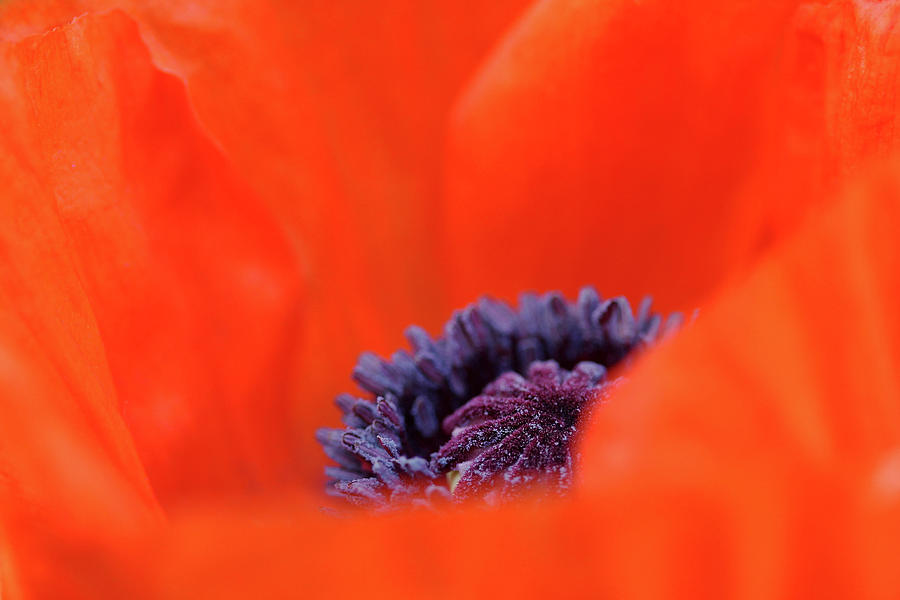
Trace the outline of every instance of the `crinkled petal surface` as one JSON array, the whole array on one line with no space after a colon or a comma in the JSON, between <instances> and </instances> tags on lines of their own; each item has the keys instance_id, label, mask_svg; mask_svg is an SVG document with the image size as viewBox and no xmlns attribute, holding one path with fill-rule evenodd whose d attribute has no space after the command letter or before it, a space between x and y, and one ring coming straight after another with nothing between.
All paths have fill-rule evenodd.
<instances>
[{"instance_id":1,"label":"crinkled petal surface","mask_svg":"<svg viewBox=\"0 0 900 600\"><path fill-rule=\"evenodd\" d=\"M751 212L760 199L778 194L793 201L768 202L762 207L763 239L773 240L796 226L812 207L820 207L836 188L870 162L894 155L900 142L896 120L900 83L898 78L900 33L896 26L900 12L900 3L893 1L854 0L804 3L792 14L778 75L767 99L756 171L742 193L740 202Z\"/></svg>"},{"instance_id":2,"label":"crinkled petal surface","mask_svg":"<svg viewBox=\"0 0 900 600\"><path fill-rule=\"evenodd\" d=\"M155 68L132 20L117 12L101 16L86 16L50 32L4 45L4 113L13 114L2 150L18 168L4 181L16 181L32 195L24 197L3 195L10 210L41 212L29 222L10 216L3 242L13 249L37 238L54 249L44 265L19 264L6 258L2 267L20 279L30 294L6 290L10 306L53 323L72 301L64 295L45 295L30 270L55 268L70 285L96 331L100 350L70 375L76 381L94 371L110 370L114 406L126 421L157 495L166 500L189 495L245 490L291 476L289 426L284 422L288 352L297 335L300 278L287 244L273 220L198 126L179 80ZM63 361L52 333L41 342L53 360ZM35 232L14 230L26 222Z\"/></svg>"}]
</instances>

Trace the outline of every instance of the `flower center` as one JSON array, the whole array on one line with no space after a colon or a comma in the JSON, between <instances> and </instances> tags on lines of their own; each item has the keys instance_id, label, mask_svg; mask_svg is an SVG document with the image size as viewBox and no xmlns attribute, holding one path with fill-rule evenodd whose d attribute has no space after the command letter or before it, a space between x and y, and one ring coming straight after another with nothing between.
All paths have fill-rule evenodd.
<instances>
[{"instance_id":1,"label":"flower center","mask_svg":"<svg viewBox=\"0 0 900 600\"><path fill-rule=\"evenodd\" d=\"M453 499L480 497L490 500L509 497L540 482L562 491L569 485L576 462L571 445L585 411L608 387L605 371L680 326L681 316L675 313L666 320L651 312L649 299L644 300L635 316L625 298L603 299L590 287L582 289L576 302L567 302L559 293L521 295L518 311L499 301L484 298L453 315L440 337L433 339L417 326L406 330L413 352L397 351L388 362L368 352L361 356L352 377L372 397L360 399L344 393L336 399L346 428L318 430L317 437L326 453L338 466L326 468L329 492L360 505L385 506L404 501L427 502L437 496Z\"/></svg>"},{"instance_id":2,"label":"flower center","mask_svg":"<svg viewBox=\"0 0 900 600\"><path fill-rule=\"evenodd\" d=\"M571 372L561 369L555 361L532 363L526 378L514 372L505 373L486 387L481 395L468 402L445 419L443 425L450 438L432 457L432 468L439 473L448 473L450 491L460 498L483 496L491 499L512 496L531 487L536 482L547 484L552 488L563 490L569 488L574 468L572 441L576 434L585 409L603 395L602 390L608 386L605 367L592 362L581 362Z\"/></svg>"}]
</instances>

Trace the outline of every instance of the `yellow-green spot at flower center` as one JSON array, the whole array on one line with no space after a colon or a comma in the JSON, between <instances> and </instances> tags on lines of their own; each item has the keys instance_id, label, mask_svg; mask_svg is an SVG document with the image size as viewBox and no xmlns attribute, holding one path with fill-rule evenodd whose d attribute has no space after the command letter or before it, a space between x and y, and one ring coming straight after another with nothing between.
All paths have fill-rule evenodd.
<instances>
[{"instance_id":1,"label":"yellow-green spot at flower center","mask_svg":"<svg viewBox=\"0 0 900 600\"><path fill-rule=\"evenodd\" d=\"M459 470L454 470L446 473L447 485L449 490L452 494L454 492L457 485L462 474Z\"/></svg>"}]
</instances>

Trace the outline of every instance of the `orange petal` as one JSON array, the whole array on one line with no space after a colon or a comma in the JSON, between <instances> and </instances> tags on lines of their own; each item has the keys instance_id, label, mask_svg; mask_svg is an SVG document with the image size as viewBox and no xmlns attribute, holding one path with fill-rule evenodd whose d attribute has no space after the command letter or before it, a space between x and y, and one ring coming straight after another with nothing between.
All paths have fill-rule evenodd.
<instances>
[{"instance_id":1,"label":"orange petal","mask_svg":"<svg viewBox=\"0 0 900 600\"><path fill-rule=\"evenodd\" d=\"M775 186L780 187L780 194L793 200L767 203L767 217L772 231L790 230L800 222L810 206L817 206L866 162L895 154L899 145L897 110L900 99L900 31L896 26L900 17L900 6L897 2L844 1L805 4L794 15L781 71L780 81L770 99L767 113L760 173L744 197L751 203L754 197L771 195Z\"/></svg>"},{"instance_id":2,"label":"orange petal","mask_svg":"<svg viewBox=\"0 0 900 600\"><path fill-rule=\"evenodd\" d=\"M681 491L681 499L709 506L709 516L719 515L718 535L724 560L740 589L763 591L746 597L772 597L771 588L753 588L765 582L787 592L779 595L891 597L900 591L893 567L886 569L884 554L895 555L899 546L879 529L896 532L900 508L896 455L900 446L900 319L893 308L900 298L900 247L894 233L900 225L900 173L895 166L848 194L839 204L809 224L789 245L764 261L748 281L725 295L674 343L653 354L634 372L631 383L601 412L585 443L585 492L635 488L651 482ZM690 529L660 548L669 557L685 550L695 532Z\"/></svg>"},{"instance_id":3,"label":"orange petal","mask_svg":"<svg viewBox=\"0 0 900 600\"><path fill-rule=\"evenodd\" d=\"M725 294L689 330L648 357L597 416L585 441L582 484L571 500L442 514L422 512L384 517L360 516L344 519L315 514L308 499L267 511L218 511L176 519L158 572L151 568L158 598L292 596L298 588L313 596L468 598L524 597L703 598L892 598L900 592L895 565L900 527L900 413L898 390L900 322L893 309L900 297L900 245L894 233L900 225L900 179L896 170L878 175L803 228L792 242L767 258L749 279Z\"/></svg>"},{"instance_id":4,"label":"orange petal","mask_svg":"<svg viewBox=\"0 0 900 600\"><path fill-rule=\"evenodd\" d=\"M85 575L105 571L115 560L117 545L160 523L161 513L118 407L103 357L103 350L96 323L75 275L60 254L61 233L52 213L52 199L33 187L25 198L7 188L3 202L4 229L3 308L0 313L0 484L0 586L4 598L88 598ZM56 304L53 312L18 310L9 306L10 295L21 300L36 293ZM27 242L7 243L10 230L29 235ZM95 561L80 559L93 550L98 550ZM5 218L15 216L22 219L11 228ZM1 173L11 164L4 155ZM27 267L26 277L14 267ZM38 590L46 590L46 594L32 595Z\"/></svg>"},{"instance_id":5,"label":"orange petal","mask_svg":"<svg viewBox=\"0 0 900 600\"><path fill-rule=\"evenodd\" d=\"M761 197L751 211L733 202L733 194L754 165L767 88L773 83L777 58L795 2L736 3L695 0L688 3L550 0L539 3L520 21L469 88L457 107L448 158L447 197L443 221L455 303L462 303L485 291L508 297L523 288L561 288L571 292L584 283L598 284L606 294L654 295L664 307L692 308L701 296L735 268L740 259L755 250L759 232Z\"/></svg>"},{"instance_id":6,"label":"orange petal","mask_svg":"<svg viewBox=\"0 0 900 600\"><path fill-rule=\"evenodd\" d=\"M892 308L900 296L900 246L893 232L900 226L900 173L894 164L848 192L840 203L807 224L792 242L766 258L747 281L718 299L677 342L655 351L633 375L633 380L615 406L604 410L593 435L586 441L592 461L601 461L599 453L621 443L638 423L642 429L640 444L701 443L732 453L735 458L773 451L813 468L843 473L866 469L900 443L900 378L900 319ZM647 447L640 450L664 460L666 454Z\"/></svg>"},{"instance_id":7,"label":"orange petal","mask_svg":"<svg viewBox=\"0 0 900 600\"><path fill-rule=\"evenodd\" d=\"M303 440L299 455L320 457L312 435L316 427L338 415L327 399L347 387L350 369L360 350L390 351L400 343L403 328L414 322L434 328L449 312L436 259L437 201L445 120L455 93L503 29L528 2L519 0L486 3L469 0L426 6L415 0L392 0L369 6L330 2L135 2L104 0L80 2L58 0L35 9L32 2L5 2L0 9L0 20L8 38L59 24L84 11L119 6L138 22L155 63L185 79L194 112L260 198L276 211L310 283L304 303L312 315L293 358L296 417ZM311 463L302 474L310 479L320 468Z\"/></svg>"},{"instance_id":8,"label":"orange petal","mask_svg":"<svg viewBox=\"0 0 900 600\"><path fill-rule=\"evenodd\" d=\"M95 318L119 401L155 490L166 501L182 496L251 488L292 479L296 467L287 412L287 358L298 334L298 275L290 251L275 223L198 126L180 81L155 68L133 22L120 13L86 18L8 46L9 109L17 118L10 151L28 156L29 174L44 189L65 250L57 260L72 270ZM63 309L48 300L38 305L49 314Z\"/></svg>"},{"instance_id":9,"label":"orange petal","mask_svg":"<svg viewBox=\"0 0 900 600\"><path fill-rule=\"evenodd\" d=\"M157 61L186 78L191 101L206 129L212 133L264 201L274 207L302 259L309 286L306 302L310 316L295 364L296 425L304 441L299 454L317 458L298 476L310 480L319 477L321 452L312 435L316 427L338 419L329 399L350 386L349 373L360 351L390 352L401 343L402 330L413 322L434 328L449 312L436 256L438 183L446 117L458 88L525 0L483 3L470 0L424 6L417 0L392 0L370 5L333 2L274 2L194 3L188 12L176 1L139 12Z\"/></svg>"},{"instance_id":10,"label":"orange petal","mask_svg":"<svg viewBox=\"0 0 900 600\"><path fill-rule=\"evenodd\" d=\"M39 175L41 159L27 127L31 106L18 101L12 75L16 72L7 47L3 49L0 102L5 118L0 128L0 180L3 184L0 200L0 430L0 575L3 597L20 598L39 580L53 589L52 597L65 598L80 587L81 574L58 570L60 556L53 556L60 539L78 545L128 535L160 518L156 501L130 434L122 417L114 381L107 364L107 346L71 250L71 239L60 220L57 190L45 185Z\"/></svg>"},{"instance_id":11,"label":"orange petal","mask_svg":"<svg viewBox=\"0 0 900 600\"><path fill-rule=\"evenodd\" d=\"M830 7L812 6L806 16L806 25L820 36L827 59L824 84L826 97L825 110L827 123L833 127L829 141L839 170L852 173L874 157L882 157L894 155L900 145L898 108L900 104L900 30L897 26L900 21L900 3L891 0L879 2L867 1L838 3Z\"/></svg>"},{"instance_id":12,"label":"orange petal","mask_svg":"<svg viewBox=\"0 0 900 600\"><path fill-rule=\"evenodd\" d=\"M349 385L348 375L360 350L391 351L400 343L402 330L412 322L434 327L450 312L442 292L442 273L436 269L436 244L438 180L446 116L455 93L502 28L526 2L521 0L486 3L466 1L423 7L419 1L393 0L368 6L330 2L280 2L267 9L255 3L235 3L223 17L218 1L187 16L170 8L143 17L158 43L172 58L172 67L185 75L193 102L205 126L216 136L260 195L274 206L303 256L310 287L307 300L311 318L297 361L296 396L302 399L296 414L300 431L310 441L300 452L320 457L312 436L313 429L338 417L328 399ZM315 478L316 468L300 475Z\"/></svg>"}]
</instances>

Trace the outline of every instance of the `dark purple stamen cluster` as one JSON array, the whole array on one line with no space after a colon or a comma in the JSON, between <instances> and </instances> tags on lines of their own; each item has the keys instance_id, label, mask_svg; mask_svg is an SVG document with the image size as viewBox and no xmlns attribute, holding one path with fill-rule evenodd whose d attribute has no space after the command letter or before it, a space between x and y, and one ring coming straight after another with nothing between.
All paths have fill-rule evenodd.
<instances>
[{"instance_id":1,"label":"dark purple stamen cluster","mask_svg":"<svg viewBox=\"0 0 900 600\"><path fill-rule=\"evenodd\" d=\"M444 445L454 442L441 426L449 415L486 390L486 386L505 373L525 374L536 361L554 360L560 370L571 370L586 361L609 369L639 348L678 328L682 318L676 313L663 322L660 316L652 313L649 297L642 302L635 316L624 297L602 300L593 288L585 287L575 302L568 302L558 293L521 295L518 311L499 301L485 297L453 315L439 338L432 339L419 327L410 327L406 333L413 352L397 351L388 362L368 352L361 355L352 378L373 397L364 400L344 393L335 400L343 414L345 429L320 429L316 434L325 451L339 466L326 468L331 492L358 504L381 505L396 500L449 495L445 478L437 472L451 469L439 457Z\"/></svg>"},{"instance_id":2,"label":"dark purple stamen cluster","mask_svg":"<svg viewBox=\"0 0 900 600\"><path fill-rule=\"evenodd\" d=\"M452 491L459 499L477 496L498 497L513 495L526 489L535 481L551 484L551 488L566 489L572 481L574 457L571 443L585 409L600 396L608 385L605 367L592 362L580 362L571 372L561 369L555 361L542 361L531 364L526 378L514 372L507 372L486 387L482 394L467 403L444 420L444 428L452 437L433 455L432 464L436 471L450 474Z\"/></svg>"}]
</instances>

